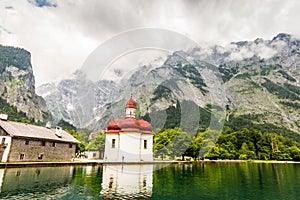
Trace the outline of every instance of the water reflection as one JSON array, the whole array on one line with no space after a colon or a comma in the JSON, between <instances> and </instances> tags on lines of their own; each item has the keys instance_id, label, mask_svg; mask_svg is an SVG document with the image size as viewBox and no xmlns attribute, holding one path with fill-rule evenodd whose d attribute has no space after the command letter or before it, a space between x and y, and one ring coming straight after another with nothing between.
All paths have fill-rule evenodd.
<instances>
[{"instance_id":1,"label":"water reflection","mask_svg":"<svg viewBox=\"0 0 300 200\"><path fill-rule=\"evenodd\" d=\"M150 199L152 194L153 182L153 165L106 165L102 166L79 166L75 167L71 166L59 167L42 167L16 168L0 169L0 199L84 199Z\"/></svg>"},{"instance_id":2,"label":"water reflection","mask_svg":"<svg viewBox=\"0 0 300 200\"><path fill-rule=\"evenodd\" d=\"M262 199L266 200L283 199L299 199L300 177L300 164L273 164L251 163L207 163L203 164L190 164L158 165L114 165L92 166L41 167L0 169L0 199L59 199L64 200L91 199L193 199Z\"/></svg>"},{"instance_id":3,"label":"water reflection","mask_svg":"<svg viewBox=\"0 0 300 200\"><path fill-rule=\"evenodd\" d=\"M29 168L18 168L0 169L0 199L15 199L20 198L24 199L41 198L45 198L54 194L58 197L66 192L67 188L66 186L72 182L73 167L51 167Z\"/></svg>"},{"instance_id":4,"label":"water reflection","mask_svg":"<svg viewBox=\"0 0 300 200\"><path fill-rule=\"evenodd\" d=\"M153 182L153 165L103 165L102 191L101 192L103 199L150 199L152 194Z\"/></svg>"}]
</instances>

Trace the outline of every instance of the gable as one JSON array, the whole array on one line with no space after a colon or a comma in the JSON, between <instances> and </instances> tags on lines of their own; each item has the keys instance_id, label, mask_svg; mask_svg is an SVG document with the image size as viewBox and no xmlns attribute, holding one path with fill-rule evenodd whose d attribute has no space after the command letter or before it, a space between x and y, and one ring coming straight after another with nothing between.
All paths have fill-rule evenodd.
<instances>
[{"instance_id":1,"label":"gable","mask_svg":"<svg viewBox=\"0 0 300 200\"><path fill-rule=\"evenodd\" d=\"M19 122L6 121L0 120L0 127L1 129L12 137L17 137L30 138L41 139L57 141L63 142L74 143L81 143L70 134L65 131L61 130L61 137L58 137L55 133L55 129L51 129L44 127L21 123Z\"/></svg>"}]
</instances>

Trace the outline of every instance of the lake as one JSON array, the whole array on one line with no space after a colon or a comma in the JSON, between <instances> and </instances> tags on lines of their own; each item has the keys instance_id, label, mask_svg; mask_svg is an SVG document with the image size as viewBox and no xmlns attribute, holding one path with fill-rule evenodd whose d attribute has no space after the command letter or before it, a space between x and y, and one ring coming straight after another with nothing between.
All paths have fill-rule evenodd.
<instances>
[{"instance_id":1,"label":"lake","mask_svg":"<svg viewBox=\"0 0 300 200\"><path fill-rule=\"evenodd\" d=\"M86 166L44 167L16 168L0 169L0 199L111 199L210 199L262 199L266 200L283 199L300 199L300 164L288 164L280 163L276 164L266 163L221 163L189 164L151 165L120 165Z\"/></svg>"}]
</instances>

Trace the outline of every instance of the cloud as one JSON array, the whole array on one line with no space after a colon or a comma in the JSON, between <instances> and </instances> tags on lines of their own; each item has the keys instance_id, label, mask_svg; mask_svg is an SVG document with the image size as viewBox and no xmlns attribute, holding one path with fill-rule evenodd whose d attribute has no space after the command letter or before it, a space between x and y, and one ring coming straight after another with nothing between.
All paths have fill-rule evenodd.
<instances>
[{"instance_id":1,"label":"cloud","mask_svg":"<svg viewBox=\"0 0 300 200\"><path fill-rule=\"evenodd\" d=\"M5 6L5 9L13 9L11 10L15 9L11 6Z\"/></svg>"},{"instance_id":2,"label":"cloud","mask_svg":"<svg viewBox=\"0 0 300 200\"><path fill-rule=\"evenodd\" d=\"M0 0L0 26L11 33L0 32L0 43L22 47L32 52L32 59L37 85L47 82L64 78L80 67L89 54L101 43L122 32L138 28L148 27L168 29L183 34L199 43L226 45L232 41L253 40L258 37L269 39L281 31L300 37L300 29L298 25L300 2L296 0L282 1L278 0L268 1L248 1L244 0L238 1L225 0L221 1L216 0L208 1L203 0L193 1L175 0L171 2L166 0L143 1L137 0L117 0L113 1L99 0L79 1L67 0ZM266 52L262 50L261 55L267 57L273 53L268 48ZM250 56L249 52L243 50L242 56ZM15 9L6 9L11 6Z\"/></svg>"},{"instance_id":3,"label":"cloud","mask_svg":"<svg viewBox=\"0 0 300 200\"><path fill-rule=\"evenodd\" d=\"M270 46L267 44L268 42L269 41L265 42L262 39L259 43L251 42L247 42L247 44L239 47L236 43L231 44L224 49L226 49L232 52L228 58L228 60L231 60L240 61L244 59L250 58L254 56L257 56L263 59L268 59L275 55L278 52L276 48L273 47L275 46Z\"/></svg>"},{"instance_id":4,"label":"cloud","mask_svg":"<svg viewBox=\"0 0 300 200\"><path fill-rule=\"evenodd\" d=\"M277 50L267 46L264 44L259 44L257 45L252 45L252 51L261 58L266 59L268 59L275 55L277 52Z\"/></svg>"}]
</instances>

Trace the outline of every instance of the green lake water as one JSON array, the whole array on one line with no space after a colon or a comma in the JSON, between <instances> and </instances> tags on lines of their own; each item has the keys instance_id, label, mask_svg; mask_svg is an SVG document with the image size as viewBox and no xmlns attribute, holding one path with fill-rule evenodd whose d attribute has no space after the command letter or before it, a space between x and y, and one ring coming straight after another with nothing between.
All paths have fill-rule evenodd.
<instances>
[{"instance_id":1,"label":"green lake water","mask_svg":"<svg viewBox=\"0 0 300 200\"><path fill-rule=\"evenodd\" d=\"M266 200L285 199L289 200L294 199L300 199L300 164L242 163L207 163L203 164L183 164L161 165L115 165L93 166L40 167L28 168L16 168L0 169L0 199L108 199L207 199L235 199L239 200L244 199Z\"/></svg>"}]
</instances>

